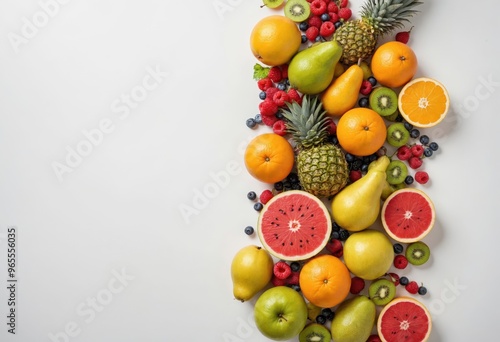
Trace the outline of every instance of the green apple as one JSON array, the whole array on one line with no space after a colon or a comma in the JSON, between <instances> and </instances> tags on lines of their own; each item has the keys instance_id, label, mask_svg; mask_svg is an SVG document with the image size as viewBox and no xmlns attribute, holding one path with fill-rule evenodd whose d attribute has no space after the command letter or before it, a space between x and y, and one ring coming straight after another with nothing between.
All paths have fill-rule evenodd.
<instances>
[{"instance_id":1,"label":"green apple","mask_svg":"<svg viewBox=\"0 0 500 342\"><path fill-rule=\"evenodd\" d=\"M259 330L262 334L270 339L278 341L283 341L288 340L298 335L303 329L307 322L308 310L303 296L293 289L285 286L276 286L265 291L257 300L254 307L254 314L256 325Z\"/></svg>"}]
</instances>

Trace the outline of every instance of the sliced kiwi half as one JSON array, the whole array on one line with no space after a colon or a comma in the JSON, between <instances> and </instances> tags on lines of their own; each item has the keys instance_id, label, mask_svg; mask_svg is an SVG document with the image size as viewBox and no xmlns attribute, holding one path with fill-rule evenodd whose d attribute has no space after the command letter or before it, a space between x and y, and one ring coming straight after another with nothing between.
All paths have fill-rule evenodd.
<instances>
[{"instance_id":1,"label":"sliced kiwi half","mask_svg":"<svg viewBox=\"0 0 500 342\"><path fill-rule=\"evenodd\" d=\"M373 89L369 97L369 102L370 108L377 112L380 116L389 116L393 114L398 108L398 96L395 91L390 88L382 86L380 86Z\"/></svg>"},{"instance_id":2,"label":"sliced kiwi half","mask_svg":"<svg viewBox=\"0 0 500 342\"><path fill-rule=\"evenodd\" d=\"M389 163L389 164L386 170L386 178L387 182L391 185L397 185L403 183L408 174L408 169L405 163L399 160L394 160Z\"/></svg>"},{"instance_id":3,"label":"sliced kiwi half","mask_svg":"<svg viewBox=\"0 0 500 342\"><path fill-rule=\"evenodd\" d=\"M368 289L370 299L377 305L383 306L389 303L395 296L396 292L396 288L395 284L391 281L387 279L382 278L376 280L371 283Z\"/></svg>"},{"instance_id":4,"label":"sliced kiwi half","mask_svg":"<svg viewBox=\"0 0 500 342\"><path fill-rule=\"evenodd\" d=\"M406 144L410 138L410 134L402 122L397 122L390 124L387 128L387 137L386 139L388 143L392 146L396 147L400 147Z\"/></svg>"},{"instance_id":5,"label":"sliced kiwi half","mask_svg":"<svg viewBox=\"0 0 500 342\"><path fill-rule=\"evenodd\" d=\"M309 18L311 12L310 8L310 4L305 0L288 0L285 5L284 9L284 13L286 17L287 17L295 22L303 22Z\"/></svg>"},{"instance_id":6,"label":"sliced kiwi half","mask_svg":"<svg viewBox=\"0 0 500 342\"><path fill-rule=\"evenodd\" d=\"M430 256L430 249L427 244L421 241L417 241L419 242L414 242L408 245L405 252L405 256L412 265L422 265L428 261Z\"/></svg>"},{"instance_id":7,"label":"sliced kiwi half","mask_svg":"<svg viewBox=\"0 0 500 342\"><path fill-rule=\"evenodd\" d=\"M263 0L263 6L260 7L263 7L265 6L272 9L277 8L283 4L284 2L284 0Z\"/></svg>"},{"instance_id":8,"label":"sliced kiwi half","mask_svg":"<svg viewBox=\"0 0 500 342\"><path fill-rule=\"evenodd\" d=\"M332 338L330 332L324 325L317 323L311 323L302 330L299 335L299 342L330 342Z\"/></svg>"}]
</instances>

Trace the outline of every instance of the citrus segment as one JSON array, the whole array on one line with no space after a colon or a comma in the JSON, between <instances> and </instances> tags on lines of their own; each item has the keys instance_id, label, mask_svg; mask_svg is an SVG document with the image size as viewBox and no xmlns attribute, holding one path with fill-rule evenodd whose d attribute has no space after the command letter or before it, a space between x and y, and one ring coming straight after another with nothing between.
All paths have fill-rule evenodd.
<instances>
[{"instance_id":1,"label":"citrus segment","mask_svg":"<svg viewBox=\"0 0 500 342\"><path fill-rule=\"evenodd\" d=\"M405 243L409 243L421 240L430 232L433 227L435 220L435 209L433 204L429 197L421 190L414 188L405 188L394 191L385 201L381 211L381 217L383 226L390 237L397 241Z\"/></svg>"},{"instance_id":2,"label":"citrus segment","mask_svg":"<svg viewBox=\"0 0 500 342\"><path fill-rule=\"evenodd\" d=\"M432 327L432 323L430 313L424 305L415 299L408 297L399 297L394 299L382 309L377 322L377 329L380 339L384 342L395 342L400 341L423 342L427 341L430 335Z\"/></svg>"},{"instance_id":3,"label":"citrus segment","mask_svg":"<svg viewBox=\"0 0 500 342\"><path fill-rule=\"evenodd\" d=\"M259 237L262 244L271 254L280 259L285 260L302 260L310 258L319 253L326 245L330 236L332 225L330 215L326 207L317 197L302 190L290 190L278 194L266 203L259 216L257 227Z\"/></svg>"},{"instance_id":4,"label":"citrus segment","mask_svg":"<svg viewBox=\"0 0 500 342\"><path fill-rule=\"evenodd\" d=\"M335 306L343 301L349 293L351 283L351 279L349 271L343 262L338 258L332 255L324 254L315 257L307 262L303 267L300 273L299 283L301 291L306 299L315 305L324 308L329 308Z\"/></svg>"},{"instance_id":5,"label":"citrus segment","mask_svg":"<svg viewBox=\"0 0 500 342\"><path fill-rule=\"evenodd\" d=\"M442 121L448 112L449 106L449 97L447 91L443 85L437 81L429 78L418 78L411 81L404 86L399 95L398 104L401 114L406 121L417 127L430 127L435 125Z\"/></svg>"}]
</instances>

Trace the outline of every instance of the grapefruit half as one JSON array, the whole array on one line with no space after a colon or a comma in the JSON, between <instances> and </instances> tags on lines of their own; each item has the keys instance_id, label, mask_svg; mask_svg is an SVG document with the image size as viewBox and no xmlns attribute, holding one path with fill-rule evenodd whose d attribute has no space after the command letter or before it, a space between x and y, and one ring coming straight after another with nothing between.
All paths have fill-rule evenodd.
<instances>
[{"instance_id":1,"label":"grapefruit half","mask_svg":"<svg viewBox=\"0 0 500 342\"><path fill-rule=\"evenodd\" d=\"M409 243L421 240L430 232L434 225L435 219L435 209L432 201L423 191L415 188L404 188L395 191L385 200L381 210L381 218L383 226L390 237L399 242L405 243Z\"/></svg>"},{"instance_id":2,"label":"grapefruit half","mask_svg":"<svg viewBox=\"0 0 500 342\"><path fill-rule=\"evenodd\" d=\"M423 342L427 341L431 333L432 323L430 314L426 307L420 302L410 297L396 297L382 309L377 321L377 329L380 339L384 342L397 342L401 341L414 342Z\"/></svg>"},{"instance_id":3,"label":"grapefruit half","mask_svg":"<svg viewBox=\"0 0 500 342\"><path fill-rule=\"evenodd\" d=\"M332 226L331 217L329 212L323 202L315 196L303 190L290 190L275 195L261 210L257 224L257 231L261 242L266 250L276 257L283 260L293 261L309 259L319 253L326 245L330 237Z\"/></svg>"}]
</instances>

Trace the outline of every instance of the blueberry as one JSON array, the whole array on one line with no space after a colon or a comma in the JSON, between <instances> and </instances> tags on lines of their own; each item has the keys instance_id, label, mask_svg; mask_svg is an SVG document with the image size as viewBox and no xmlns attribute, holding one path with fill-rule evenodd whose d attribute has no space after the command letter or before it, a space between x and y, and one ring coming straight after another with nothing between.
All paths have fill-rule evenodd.
<instances>
[{"instance_id":1,"label":"blueberry","mask_svg":"<svg viewBox=\"0 0 500 342\"><path fill-rule=\"evenodd\" d=\"M375 77L371 76L367 78L368 82L373 86L376 86L378 81L377 81Z\"/></svg>"},{"instance_id":2,"label":"blueberry","mask_svg":"<svg viewBox=\"0 0 500 342\"><path fill-rule=\"evenodd\" d=\"M247 226L244 230L245 234L248 235L252 235L254 232L254 228L251 226Z\"/></svg>"},{"instance_id":3,"label":"blueberry","mask_svg":"<svg viewBox=\"0 0 500 342\"><path fill-rule=\"evenodd\" d=\"M321 42L323 38L323 37L319 35L315 38L315 42Z\"/></svg>"},{"instance_id":4,"label":"blueberry","mask_svg":"<svg viewBox=\"0 0 500 342\"><path fill-rule=\"evenodd\" d=\"M343 22L341 21L336 21L334 25L336 29L337 29L343 25Z\"/></svg>"},{"instance_id":5,"label":"blueberry","mask_svg":"<svg viewBox=\"0 0 500 342\"><path fill-rule=\"evenodd\" d=\"M277 191L282 191L283 189L283 182L276 182L274 185L274 189Z\"/></svg>"},{"instance_id":6,"label":"blueberry","mask_svg":"<svg viewBox=\"0 0 500 342\"><path fill-rule=\"evenodd\" d=\"M341 230L339 229L343 229L335 222L333 222L332 225L332 230L338 232Z\"/></svg>"},{"instance_id":7,"label":"blueberry","mask_svg":"<svg viewBox=\"0 0 500 342\"><path fill-rule=\"evenodd\" d=\"M434 151L437 151L439 147L439 146L436 142L432 142L429 144L429 148Z\"/></svg>"},{"instance_id":8,"label":"blueberry","mask_svg":"<svg viewBox=\"0 0 500 342\"><path fill-rule=\"evenodd\" d=\"M263 208L263 204L259 202L258 202L254 204L254 209L257 211L261 211Z\"/></svg>"},{"instance_id":9,"label":"blueberry","mask_svg":"<svg viewBox=\"0 0 500 342\"><path fill-rule=\"evenodd\" d=\"M251 191L247 193L247 198L250 200L255 200L257 198L257 194L253 191Z\"/></svg>"},{"instance_id":10,"label":"blueberry","mask_svg":"<svg viewBox=\"0 0 500 342\"><path fill-rule=\"evenodd\" d=\"M339 232L339 240L343 241L347 240L347 239L350 235L350 233L346 230L345 229L341 229Z\"/></svg>"},{"instance_id":11,"label":"blueberry","mask_svg":"<svg viewBox=\"0 0 500 342\"><path fill-rule=\"evenodd\" d=\"M328 138L329 142L330 142L334 145L338 145L339 143L337 135L330 135Z\"/></svg>"},{"instance_id":12,"label":"blueberry","mask_svg":"<svg viewBox=\"0 0 500 342\"><path fill-rule=\"evenodd\" d=\"M320 324L325 324L327 320L326 316L322 314L319 314L316 318L316 322Z\"/></svg>"},{"instance_id":13,"label":"blueberry","mask_svg":"<svg viewBox=\"0 0 500 342\"><path fill-rule=\"evenodd\" d=\"M361 171L363 172L367 172L368 170L369 164L367 163L363 163L361 166Z\"/></svg>"},{"instance_id":14,"label":"blueberry","mask_svg":"<svg viewBox=\"0 0 500 342\"><path fill-rule=\"evenodd\" d=\"M250 128L254 128L257 124L257 123L254 118L250 118L246 120L246 126Z\"/></svg>"},{"instance_id":15,"label":"blueberry","mask_svg":"<svg viewBox=\"0 0 500 342\"><path fill-rule=\"evenodd\" d=\"M300 286L296 284L292 284L291 286L290 284L290 288L291 288L296 291L299 292L301 291Z\"/></svg>"},{"instance_id":16,"label":"blueberry","mask_svg":"<svg viewBox=\"0 0 500 342\"><path fill-rule=\"evenodd\" d=\"M259 113L255 115L254 120L255 120L257 124L261 124L262 122L262 115Z\"/></svg>"},{"instance_id":17,"label":"blueberry","mask_svg":"<svg viewBox=\"0 0 500 342\"><path fill-rule=\"evenodd\" d=\"M299 25L299 29L302 31L306 31L309 27L308 23L305 20L303 23L302 21Z\"/></svg>"},{"instance_id":18,"label":"blueberry","mask_svg":"<svg viewBox=\"0 0 500 342\"><path fill-rule=\"evenodd\" d=\"M348 163L352 163L356 158L355 156L349 153L347 153L345 154L345 158L347 162Z\"/></svg>"},{"instance_id":19,"label":"blueberry","mask_svg":"<svg viewBox=\"0 0 500 342\"><path fill-rule=\"evenodd\" d=\"M292 183L297 183L299 181L298 176L296 173L292 172L287 176L287 180L291 182Z\"/></svg>"},{"instance_id":20,"label":"blueberry","mask_svg":"<svg viewBox=\"0 0 500 342\"><path fill-rule=\"evenodd\" d=\"M424 295L428 292L427 291L426 287L422 286L421 285L418 289L418 294L423 295Z\"/></svg>"},{"instance_id":21,"label":"blueberry","mask_svg":"<svg viewBox=\"0 0 500 342\"><path fill-rule=\"evenodd\" d=\"M291 270L294 272L298 272L300 270L301 266L299 262L298 262L295 261L290 263Z\"/></svg>"},{"instance_id":22,"label":"blueberry","mask_svg":"<svg viewBox=\"0 0 500 342\"><path fill-rule=\"evenodd\" d=\"M406 285L409 283L409 279L405 276L401 277L400 277L399 281L401 285L405 286Z\"/></svg>"},{"instance_id":23,"label":"blueberry","mask_svg":"<svg viewBox=\"0 0 500 342\"><path fill-rule=\"evenodd\" d=\"M330 235L332 239L338 240L340 239L340 235L339 231L332 231L331 235Z\"/></svg>"},{"instance_id":24,"label":"blueberry","mask_svg":"<svg viewBox=\"0 0 500 342\"><path fill-rule=\"evenodd\" d=\"M294 190L302 190L302 187L300 183L292 183L291 189Z\"/></svg>"},{"instance_id":25,"label":"blueberry","mask_svg":"<svg viewBox=\"0 0 500 342\"><path fill-rule=\"evenodd\" d=\"M393 246L394 251L397 255L398 254L402 253L404 249L403 245L399 243L395 243Z\"/></svg>"},{"instance_id":26,"label":"blueberry","mask_svg":"<svg viewBox=\"0 0 500 342\"><path fill-rule=\"evenodd\" d=\"M321 15L321 19L322 21L326 21L330 20L330 15L329 17L328 13L324 13Z\"/></svg>"},{"instance_id":27,"label":"blueberry","mask_svg":"<svg viewBox=\"0 0 500 342\"><path fill-rule=\"evenodd\" d=\"M413 184L414 180L413 176L409 175L407 175L404 180L404 182L406 185L410 185Z\"/></svg>"},{"instance_id":28,"label":"blueberry","mask_svg":"<svg viewBox=\"0 0 500 342\"><path fill-rule=\"evenodd\" d=\"M420 131L418 129L412 128L410 131L410 136L413 138L418 138L420 135Z\"/></svg>"},{"instance_id":29,"label":"blueberry","mask_svg":"<svg viewBox=\"0 0 500 342\"><path fill-rule=\"evenodd\" d=\"M284 116L282 112L280 111L278 111L275 115L277 119L281 120L284 119Z\"/></svg>"},{"instance_id":30,"label":"blueberry","mask_svg":"<svg viewBox=\"0 0 500 342\"><path fill-rule=\"evenodd\" d=\"M407 122L404 122L404 126L409 132L413 129L413 125Z\"/></svg>"},{"instance_id":31,"label":"blueberry","mask_svg":"<svg viewBox=\"0 0 500 342\"><path fill-rule=\"evenodd\" d=\"M429 136L425 135L421 135L419 141L420 139L420 141L422 145L426 145L429 144L430 140Z\"/></svg>"},{"instance_id":32,"label":"blueberry","mask_svg":"<svg viewBox=\"0 0 500 342\"><path fill-rule=\"evenodd\" d=\"M301 43L306 43L308 40L307 36L304 34L302 34L301 37Z\"/></svg>"},{"instance_id":33,"label":"blueberry","mask_svg":"<svg viewBox=\"0 0 500 342\"><path fill-rule=\"evenodd\" d=\"M369 105L369 98L367 97L361 97L358 102L358 105L361 107L367 108Z\"/></svg>"},{"instance_id":34,"label":"blueberry","mask_svg":"<svg viewBox=\"0 0 500 342\"><path fill-rule=\"evenodd\" d=\"M280 82L280 83L277 84L277 87L278 89L283 91L286 90L286 86L287 87L285 83Z\"/></svg>"},{"instance_id":35,"label":"blueberry","mask_svg":"<svg viewBox=\"0 0 500 342\"><path fill-rule=\"evenodd\" d=\"M433 154L433 150L429 147L428 147L424 149L424 156L427 157L431 157Z\"/></svg>"},{"instance_id":36,"label":"blueberry","mask_svg":"<svg viewBox=\"0 0 500 342\"><path fill-rule=\"evenodd\" d=\"M321 315L325 316L326 319L332 321L335 315L335 312L330 308L323 308L321 311Z\"/></svg>"}]
</instances>

